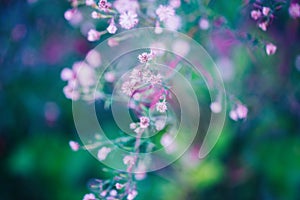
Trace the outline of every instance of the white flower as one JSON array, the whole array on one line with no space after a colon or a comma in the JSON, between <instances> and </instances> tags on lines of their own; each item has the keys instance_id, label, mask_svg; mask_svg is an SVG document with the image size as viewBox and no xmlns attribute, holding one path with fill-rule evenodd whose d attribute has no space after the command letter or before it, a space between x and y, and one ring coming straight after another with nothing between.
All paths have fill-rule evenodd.
<instances>
[{"instance_id":1,"label":"white flower","mask_svg":"<svg viewBox=\"0 0 300 200\"><path fill-rule=\"evenodd\" d=\"M80 146L77 142L73 141L70 141L69 144L70 148L74 151L78 151L80 147Z\"/></svg>"},{"instance_id":2,"label":"white flower","mask_svg":"<svg viewBox=\"0 0 300 200\"><path fill-rule=\"evenodd\" d=\"M165 21L169 18L175 15L175 11L173 7L169 6L165 6L161 5L156 9L156 13L158 16L160 21Z\"/></svg>"},{"instance_id":3,"label":"white flower","mask_svg":"<svg viewBox=\"0 0 300 200\"><path fill-rule=\"evenodd\" d=\"M123 93L129 96L131 96L135 90L135 83L134 83L130 81L127 81L123 83L121 89Z\"/></svg>"},{"instance_id":4,"label":"white flower","mask_svg":"<svg viewBox=\"0 0 300 200\"><path fill-rule=\"evenodd\" d=\"M127 29L132 29L136 24L137 26L138 21L139 21L137 17L137 14L131 11L127 11L129 12L125 12L120 15L119 20L119 24L120 24L122 28Z\"/></svg>"},{"instance_id":5,"label":"white flower","mask_svg":"<svg viewBox=\"0 0 300 200\"><path fill-rule=\"evenodd\" d=\"M269 7L263 7L262 12L264 16L268 16L271 10Z\"/></svg>"},{"instance_id":6,"label":"white flower","mask_svg":"<svg viewBox=\"0 0 300 200\"><path fill-rule=\"evenodd\" d=\"M136 127L136 123L130 123L129 127L131 128L129 129L136 129L137 125Z\"/></svg>"},{"instance_id":7,"label":"white flower","mask_svg":"<svg viewBox=\"0 0 300 200\"><path fill-rule=\"evenodd\" d=\"M222 109L222 107L220 103L216 101L217 102L212 102L210 106L211 111L215 113L220 113Z\"/></svg>"},{"instance_id":8,"label":"white flower","mask_svg":"<svg viewBox=\"0 0 300 200\"><path fill-rule=\"evenodd\" d=\"M106 159L107 155L111 152L111 148L106 147L102 147L98 152L97 156L100 161L102 161Z\"/></svg>"},{"instance_id":9,"label":"white flower","mask_svg":"<svg viewBox=\"0 0 300 200\"><path fill-rule=\"evenodd\" d=\"M114 5L114 6L117 10L119 13L123 13L129 11L136 13L139 8L139 4L138 1L134 0L119 0L115 1L113 5Z\"/></svg>"},{"instance_id":10,"label":"white flower","mask_svg":"<svg viewBox=\"0 0 300 200\"><path fill-rule=\"evenodd\" d=\"M143 128L147 128L150 124L150 119L147 117L144 116L140 117L140 127Z\"/></svg>"},{"instance_id":11,"label":"white flower","mask_svg":"<svg viewBox=\"0 0 300 200\"><path fill-rule=\"evenodd\" d=\"M114 18L112 18L108 27L107 26L107 31L111 34L115 34L117 30L117 28L114 21Z\"/></svg>"},{"instance_id":12,"label":"white flower","mask_svg":"<svg viewBox=\"0 0 300 200\"><path fill-rule=\"evenodd\" d=\"M133 191L130 191L127 197L127 200L132 200L137 196L138 192L135 190L131 190Z\"/></svg>"},{"instance_id":13,"label":"white flower","mask_svg":"<svg viewBox=\"0 0 300 200\"><path fill-rule=\"evenodd\" d=\"M86 0L85 2L87 6L91 6L94 5L94 0Z\"/></svg>"},{"instance_id":14,"label":"white flower","mask_svg":"<svg viewBox=\"0 0 300 200\"><path fill-rule=\"evenodd\" d=\"M83 198L83 200L96 200L96 198L94 194L90 193L91 194L85 194Z\"/></svg>"},{"instance_id":15,"label":"white flower","mask_svg":"<svg viewBox=\"0 0 300 200\"><path fill-rule=\"evenodd\" d=\"M202 17L199 21L199 27L203 30L207 30L210 26L209 21L207 19L203 18Z\"/></svg>"},{"instance_id":16,"label":"white flower","mask_svg":"<svg viewBox=\"0 0 300 200\"><path fill-rule=\"evenodd\" d=\"M299 18L300 16L300 5L297 3L292 3L289 8L289 13L292 18Z\"/></svg>"},{"instance_id":17,"label":"white flower","mask_svg":"<svg viewBox=\"0 0 300 200\"><path fill-rule=\"evenodd\" d=\"M261 16L261 11L259 10L252 10L251 13L251 18L255 20L258 20Z\"/></svg>"},{"instance_id":18,"label":"white flower","mask_svg":"<svg viewBox=\"0 0 300 200\"><path fill-rule=\"evenodd\" d=\"M101 35L102 34L94 29L90 29L92 30L89 30L87 37L88 41L96 41L100 39Z\"/></svg>"},{"instance_id":19,"label":"white flower","mask_svg":"<svg viewBox=\"0 0 300 200\"><path fill-rule=\"evenodd\" d=\"M157 102L156 105L156 110L161 113L162 113L166 112L167 108L166 102L164 101L162 102Z\"/></svg>"},{"instance_id":20,"label":"white flower","mask_svg":"<svg viewBox=\"0 0 300 200\"><path fill-rule=\"evenodd\" d=\"M128 156L128 155L123 158L123 163L126 165L134 165L135 164L135 160L133 156Z\"/></svg>"},{"instance_id":21,"label":"white flower","mask_svg":"<svg viewBox=\"0 0 300 200\"><path fill-rule=\"evenodd\" d=\"M152 60L152 54L149 54L145 52L141 54L138 56L138 58L141 64L142 63L146 63L151 60Z\"/></svg>"},{"instance_id":22,"label":"white flower","mask_svg":"<svg viewBox=\"0 0 300 200\"><path fill-rule=\"evenodd\" d=\"M266 45L266 51L267 55L271 55L275 54L275 53L277 49L277 48L274 44L270 43Z\"/></svg>"}]
</instances>

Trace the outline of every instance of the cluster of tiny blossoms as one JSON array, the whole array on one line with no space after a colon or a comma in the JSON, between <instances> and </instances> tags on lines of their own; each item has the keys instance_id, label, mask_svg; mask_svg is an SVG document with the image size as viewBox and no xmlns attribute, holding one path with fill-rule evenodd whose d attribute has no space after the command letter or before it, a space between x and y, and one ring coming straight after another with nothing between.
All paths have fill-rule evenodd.
<instances>
[{"instance_id":1,"label":"cluster of tiny blossoms","mask_svg":"<svg viewBox=\"0 0 300 200\"><path fill-rule=\"evenodd\" d=\"M134 153L139 153L140 149L142 135L147 133L160 131L166 127L166 119L164 118L168 109L167 105L168 91L164 78L155 67L155 63L152 62L156 56L152 50L149 52L144 52L137 56L139 63L129 74L122 83L120 89L120 93L126 98L128 98L134 102L129 107L135 111L138 121L130 123L129 127L135 135L135 140L133 149ZM134 154L129 154L123 156L123 163L126 167L126 173L116 173L113 179L104 181L98 179L94 185L99 189L88 194L83 197L83 200L104 199L108 200L121 199L133 200L138 194L135 181L144 179L146 176L146 168L145 163ZM99 161L103 161L108 158L115 147L102 141L100 136L96 138L96 142L81 147L79 143L72 141L69 142L70 147L73 151L77 151L80 149L92 150L97 149L97 157ZM168 146L172 140L171 134L166 133L162 136L161 143L164 146ZM121 144L130 140L129 137L119 137L110 142ZM65 68L62 72L62 78L67 74L71 73L76 80L77 74L70 69ZM166 153L171 153L171 149L166 149ZM140 172L140 173L133 175L134 170ZM156 114L153 116L150 115L151 112ZM84 67L89 67L88 65Z\"/></svg>"},{"instance_id":2,"label":"cluster of tiny blossoms","mask_svg":"<svg viewBox=\"0 0 300 200\"><path fill-rule=\"evenodd\" d=\"M138 26L142 16L146 14L141 12L146 9L147 15L152 15L156 18L143 19L147 22L144 23L149 23L157 28L157 32L159 32L162 23L164 27L174 30L178 30L181 26L181 19L175 12L176 8L180 7L181 3L180 0L170 0L168 5L158 5L157 9L153 11L146 6L142 8L140 3L136 0L118 0L109 2L106 0L88 0L82 1L76 0L72 0L72 8L65 12L65 19L69 21L73 25L79 24L83 20L83 16L80 10L80 6L84 6L91 7L93 11L92 11L89 18L96 20L105 20L108 24L105 30L95 30L95 25L86 32L87 39L92 42L100 39L102 35L109 33L110 34L115 34L120 28L128 30Z\"/></svg>"}]
</instances>

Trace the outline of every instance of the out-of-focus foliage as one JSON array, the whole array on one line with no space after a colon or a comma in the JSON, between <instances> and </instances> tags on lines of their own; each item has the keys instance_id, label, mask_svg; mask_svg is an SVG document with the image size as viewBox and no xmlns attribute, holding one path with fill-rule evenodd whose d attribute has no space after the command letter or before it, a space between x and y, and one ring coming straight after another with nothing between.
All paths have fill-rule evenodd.
<instances>
[{"instance_id":1,"label":"out-of-focus foliage","mask_svg":"<svg viewBox=\"0 0 300 200\"><path fill-rule=\"evenodd\" d=\"M179 161L181 165L173 165L158 172L150 173L148 178L138 183L139 191L138 199L291 199L297 199L300 195L300 83L299 60L296 68L296 58L300 53L300 19L291 19L288 15L287 9L289 2L277 14L268 32L263 34L249 17L250 8L244 5L246 1L206 1L212 11L226 17L229 26L233 29L250 30L252 35L276 42L278 49L275 55L269 58L262 49L236 42L223 52L212 47L208 50L217 62L224 63L224 58L228 67L220 70L224 72L232 71L231 78L225 82L228 91L238 97L250 109L246 121L234 122L228 118L220 139L215 147L205 160L198 161L192 151ZM73 62L84 59L86 52L93 47L81 34L79 28L72 27L64 20L64 13L69 7L69 2L60 0L33 0L23 1L3 0L0 9L0 164L0 199L52 199L81 199L87 190L86 183L90 177L106 177L108 173L103 173L101 164L86 152L71 152L67 142L77 136L72 117L71 102L64 97L62 90L64 84L60 79L60 72L62 68L71 66ZM193 36L197 40L219 40L199 31ZM220 39L227 41L226 37Z\"/></svg>"}]
</instances>

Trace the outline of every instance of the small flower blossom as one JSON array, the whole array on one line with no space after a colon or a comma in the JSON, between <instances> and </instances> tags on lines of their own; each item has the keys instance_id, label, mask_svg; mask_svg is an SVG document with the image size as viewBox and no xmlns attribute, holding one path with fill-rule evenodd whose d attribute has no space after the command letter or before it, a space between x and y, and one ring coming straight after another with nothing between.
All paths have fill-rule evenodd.
<instances>
[{"instance_id":1,"label":"small flower blossom","mask_svg":"<svg viewBox=\"0 0 300 200\"><path fill-rule=\"evenodd\" d=\"M107 72L104 74L104 78L106 81L111 83L115 81L115 74L112 72Z\"/></svg>"},{"instance_id":2,"label":"small flower blossom","mask_svg":"<svg viewBox=\"0 0 300 200\"><path fill-rule=\"evenodd\" d=\"M164 22L165 27L168 29L176 31L180 29L182 24L181 23L181 18L177 15L175 15L172 17L167 18Z\"/></svg>"},{"instance_id":3,"label":"small flower blossom","mask_svg":"<svg viewBox=\"0 0 300 200\"><path fill-rule=\"evenodd\" d=\"M121 89L123 93L129 96L131 96L135 90L135 83L134 83L130 81L127 81L123 83Z\"/></svg>"},{"instance_id":4,"label":"small flower blossom","mask_svg":"<svg viewBox=\"0 0 300 200\"><path fill-rule=\"evenodd\" d=\"M289 14L292 18L297 19L295 18L300 18L300 5L297 3L292 3L289 8Z\"/></svg>"},{"instance_id":5,"label":"small flower blossom","mask_svg":"<svg viewBox=\"0 0 300 200\"><path fill-rule=\"evenodd\" d=\"M113 197L117 195L118 194L116 190L111 190L109 194L109 195ZM115 199L114 197L113 199Z\"/></svg>"},{"instance_id":6,"label":"small flower blossom","mask_svg":"<svg viewBox=\"0 0 300 200\"><path fill-rule=\"evenodd\" d=\"M94 0L86 0L85 3L87 6L91 6L95 4Z\"/></svg>"},{"instance_id":7,"label":"small flower blossom","mask_svg":"<svg viewBox=\"0 0 300 200\"><path fill-rule=\"evenodd\" d=\"M240 119L243 119L247 117L248 110L247 107L241 104L238 104L236 110L237 114Z\"/></svg>"},{"instance_id":8,"label":"small flower blossom","mask_svg":"<svg viewBox=\"0 0 300 200\"><path fill-rule=\"evenodd\" d=\"M120 190L121 189L125 186L124 184L116 183L115 185L116 189Z\"/></svg>"},{"instance_id":9,"label":"small flower blossom","mask_svg":"<svg viewBox=\"0 0 300 200\"><path fill-rule=\"evenodd\" d=\"M99 40L101 36L101 32L99 32L94 29L90 29L88 33L87 39L89 40L87 41L95 41Z\"/></svg>"},{"instance_id":10,"label":"small flower blossom","mask_svg":"<svg viewBox=\"0 0 300 200\"><path fill-rule=\"evenodd\" d=\"M156 103L156 110L161 113L162 113L166 112L167 108L167 106L165 101L161 102Z\"/></svg>"},{"instance_id":11,"label":"small flower blossom","mask_svg":"<svg viewBox=\"0 0 300 200\"><path fill-rule=\"evenodd\" d=\"M91 13L91 17L94 19L96 19L100 18L99 13L95 11L94 11Z\"/></svg>"},{"instance_id":12,"label":"small flower blossom","mask_svg":"<svg viewBox=\"0 0 300 200\"><path fill-rule=\"evenodd\" d=\"M139 8L139 4L138 1L134 0L119 0L115 1L113 5L117 10L120 13L122 13L130 11L136 13Z\"/></svg>"},{"instance_id":13,"label":"small flower blossom","mask_svg":"<svg viewBox=\"0 0 300 200\"><path fill-rule=\"evenodd\" d=\"M138 192L135 190L131 190L133 191L130 191L127 197L127 200L132 200L137 196Z\"/></svg>"},{"instance_id":14,"label":"small flower blossom","mask_svg":"<svg viewBox=\"0 0 300 200\"><path fill-rule=\"evenodd\" d=\"M204 18L201 18L199 21L199 25L200 29L205 30L209 29L210 25L208 20Z\"/></svg>"},{"instance_id":15,"label":"small flower blossom","mask_svg":"<svg viewBox=\"0 0 300 200\"><path fill-rule=\"evenodd\" d=\"M143 128L147 128L150 124L150 119L147 117L144 116L140 117L140 127Z\"/></svg>"},{"instance_id":16,"label":"small flower blossom","mask_svg":"<svg viewBox=\"0 0 300 200\"><path fill-rule=\"evenodd\" d=\"M247 107L241 104L238 104L236 108L235 109L230 111L229 115L232 120L237 121L239 119L245 119L247 117L248 111Z\"/></svg>"},{"instance_id":17,"label":"small flower blossom","mask_svg":"<svg viewBox=\"0 0 300 200\"><path fill-rule=\"evenodd\" d=\"M117 40L114 38L109 38L108 41L108 46L113 47L120 45L119 44L118 40Z\"/></svg>"},{"instance_id":18,"label":"small flower blossom","mask_svg":"<svg viewBox=\"0 0 300 200\"><path fill-rule=\"evenodd\" d=\"M162 76L159 74L155 75L151 75L147 81L148 82L152 85L158 85L162 83Z\"/></svg>"},{"instance_id":19,"label":"small flower blossom","mask_svg":"<svg viewBox=\"0 0 300 200\"><path fill-rule=\"evenodd\" d=\"M130 123L130 126L129 124L130 129L133 129L131 130L136 129L137 125L136 127L136 123Z\"/></svg>"},{"instance_id":20,"label":"small flower blossom","mask_svg":"<svg viewBox=\"0 0 300 200\"><path fill-rule=\"evenodd\" d=\"M179 0L170 0L169 3L170 6L174 8L179 8L181 5L181 1Z\"/></svg>"},{"instance_id":21,"label":"small flower blossom","mask_svg":"<svg viewBox=\"0 0 300 200\"><path fill-rule=\"evenodd\" d=\"M151 60L152 60L152 55L145 52L141 54L138 56L138 58L141 64L142 63L146 63Z\"/></svg>"},{"instance_id":22,"label":"small flower blossom","mask_svg":"<svg viewBox=\"0 0 300 200\"><path fill-rule=\"evenodd\" d=\"M262 22L258 24L259 28L260 28L264 31L266 31L267 30L268 22L264 21L266 22Z\"/></svg>"},{"instance_id":23,"label":"small flower blossom","mask_svg":"<svg viewBox=\"0 0 300 200\"><path fill-rule=\"evenodd\" d=\"M275 53L277 49L277 48L274 44L270 43L266 45L266 51L267 55L271 55L275 54Z\"/></svg>"},{"instance_id":24,"label":"small flower blossom","mask_svg":"<svg viewBox=\"0 0 300 200\"><path fill-rule=\"evenodd\" d=\"M111 148L106 147L102 147L98 152L97 156L100 161L102 161L106 159L107 155L111 152Z\"/></svg>"},{"instance_id":25,"label":"small flower blossom","mask_svg":"<svg viewBox=\"0 0 300 200\"><path fill-rule=\"evenodd\" d=\"M108 27L107 26L107 31L111 34L115 34L117 30L117 28L115 24L114 18L112 18Z\"/></svg>"},{"instance_id":26,"label":"small flower blossom","mask_svg":"<svg viewBox=\"0 0 300 200\"><path fill-rule=\"evenodd\" d=\"M78 151L80 147L79 143L78 143L74 141L70 141L69 144L70 148L74 151Z\"/></svg>"},{"instance_id":27,"label":"small flower blossom","mask_svg":"<svg viewBox=\"0 0 300 200\"><path fill-rule=\"evenodd\" d=\"M80 93L71 85L69 84L63 88L63 91L66 97L66 98L70 99L74 101L77 101L80 97Z\"/></svg>"},{"instance_id":28,"label":"small flower blossom","mask_svg":"<svg viewBox=\"0 0 300 200\"><path fill-rule=\"evenodd\" d=\"M211 111L215 113L220 113L222 109L222 107L220 103L218 102L212 102L210 106Z\"/></svg>"},{"instance_id":29,"label":"small flower blossom","mask_svg":"<svg viewBox=\"0 0 300 200\"><path fill-rule=\"evenodd\" d=\"M268 16L271 10L269 7L263 7L262 12L264 16Z\"/></svg>"},{"instance_id":30,"label":"small flower blossom","mask_svg":"<svg viewBox=\"0 0 300 200\"><path fill-rule=\"evenodd\" d=\"M125 12L120 15L119 20L119 24L120 24L122 28L127 29L132 29L136 24L137 26L138 21L139 21L137 17L137 14L131 11L127 11L129 12Z\"/></svg>"},{"instance_id":31,"label":"small flower blossom","mask_svg":"<svg viewBox=\"0 0 300 200\"><path fill-rule=\"evenodd\" d=\"M125 156L123 159L123 163L126 165L130 165L130 166L135 164L135 160L133 156Z\"/></svg>"},{"instance_id":32,"label":"small flower blossom","mask_svg":"<svg viewBox=\"0 0 300 200\"><path fill-rule=\"evenodd\" d=\"M64 68L61 73L61 79L65 81L72 80L70 79L74 78L74 73L71 69L67 68Z\"/></svg>"},{"instance_id":33,"label":"small flower blossom","mask_svg":"<svg viewBox=\"0 0 300 200\"><path fill-rule=\"evenodd\" d=\"M175 15L175 11L173 7L169 6L165 6L161 5L156 9L156 13L158 16L160 21L165 21L169 18L174 16Z\"/></svg>"},{"instance_id":34,"label":"small flower blossom","mask_svg":"<svg viewBox=\"0 0 300 200\"><path fill-rule=\"evenodd\" d=\"M109 11L108 10L111 6L111 4L106 1L108 0L100 0L98 4L99 9L105 12Z\"/></svg>"},{"instance_id":35,"label":"small flower blossom","mask_svg":"<svg viewBox=\"0 0 300 200\"><path fill-rule=\"evenodd\" d=\"M68 10L64 13L64 15L65 19L69 21L70 20L72 19L76 11L75 9L70 9Z\"/></svg>"},{"instance_id":36,"label":"small flower blossom","mask_svg":"<svg viewBox=\"0 0 300 200\"><path fill-rule=\"evenodd\" d=\"M258 20L261 16L262 14L260 10L252 10L251 13L251 18L255 20Z\"/></svg>"},{"instance_id":37,"label":"small flower blossom","mask_svg":"<svg viewBox=\"0 0 300 200\"><path fill-rule=\"evenodd\" d=\"M85 194L83 198L83 200L96 200L96 198L94 194L90 193L91 194Z\"/></svg>"}]
</instances>

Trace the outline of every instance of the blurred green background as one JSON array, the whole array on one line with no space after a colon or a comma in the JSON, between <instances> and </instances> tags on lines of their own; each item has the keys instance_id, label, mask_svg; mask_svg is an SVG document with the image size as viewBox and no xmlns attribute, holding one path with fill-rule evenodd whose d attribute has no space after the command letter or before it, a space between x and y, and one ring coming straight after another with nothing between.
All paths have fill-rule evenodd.
<instances>
[{"instance_id":1,"label":"blurred green background","mask_svg":"<svg viewBox=\"0 0 300 200\"><path fill-rule=\"evenodd\" d=\"M71 102L65 98L62 89L65 84L60 78L60 71L65 67L70 67L74 61L84 59L86 53L93 47L81 34L79 29L71 26L64 18L64 12L71 5L65 0L30 0L26 1L16 0L2 0L0 6L0 149L0 199L62 200L71 199L82 199L83 195L88 192L87 183L91 177L105 178L110 176L101 171L101 164L87 152L72 152L68 145L68 140L78 140L72 117ZM249 109L248 120L241 122L234 122L228 118L220 139L214 149L208 157L193 166L178 165L150 174L148 178L138 183L139 193L137 199L264 199L300 199L300 71L300 63L295 61L300 52L300 41L299 20L291 20L286 10L280 11L267 34L262 34L253 24L242 5L244 1L230 1L223 0L210 5L214 11L226 17L230 26L250 30L256 35L276 42L279 51L272 57L267 57L263 49L249 48L239 43L234 45L229 52L224 53L234 65L234 78L226 83L226 88L241 99ZM222 52L214 56L222 56Z\"/></svg>"}]
</instances>

